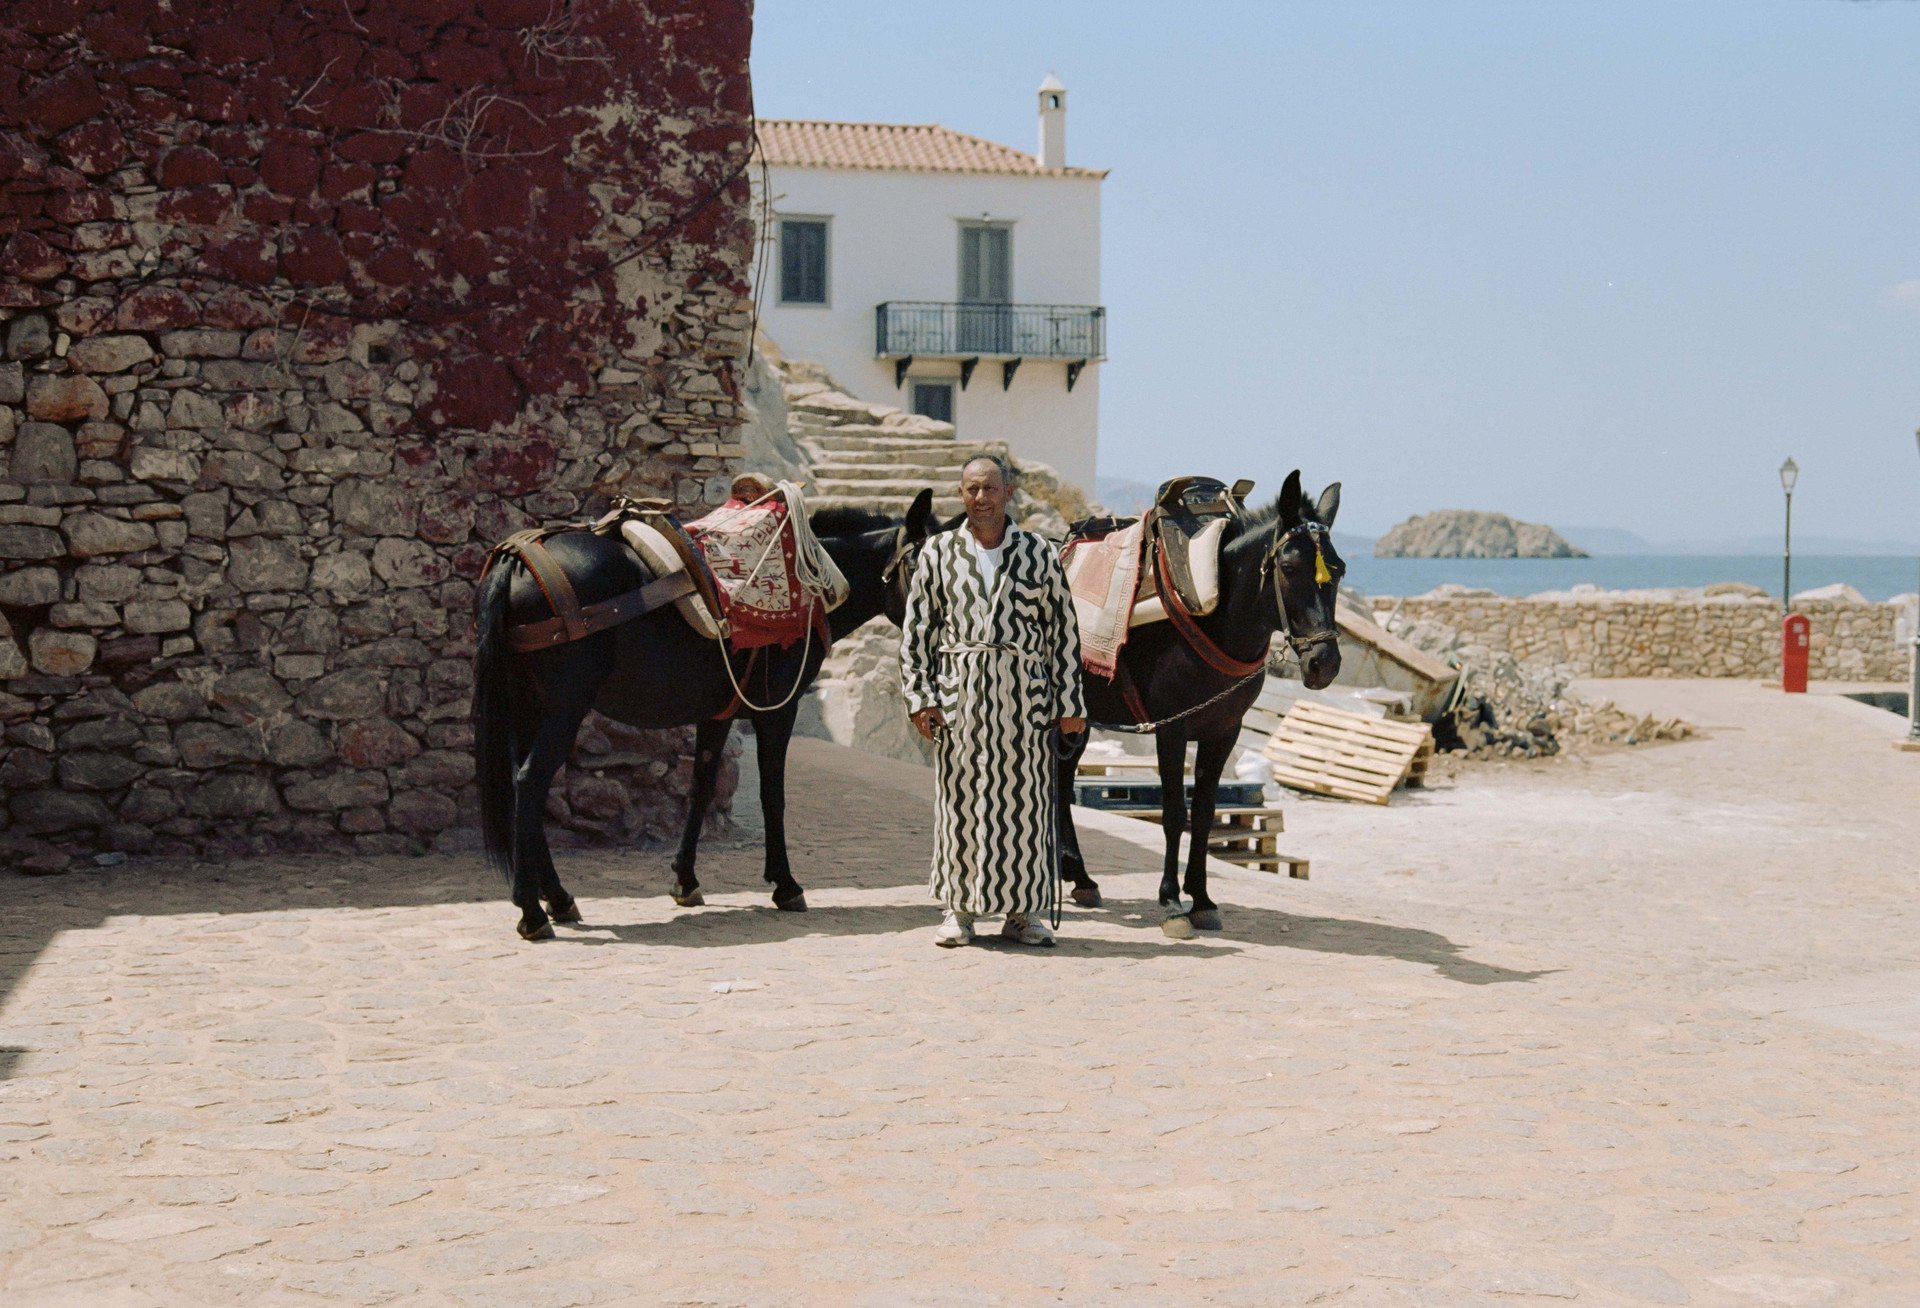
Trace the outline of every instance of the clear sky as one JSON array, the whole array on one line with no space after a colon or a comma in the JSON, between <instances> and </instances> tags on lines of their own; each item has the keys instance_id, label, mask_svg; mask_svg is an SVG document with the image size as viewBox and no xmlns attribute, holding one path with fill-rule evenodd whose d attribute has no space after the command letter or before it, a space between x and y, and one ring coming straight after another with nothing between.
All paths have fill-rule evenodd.
<instances>
[{"instance_id":1,"label":"clear sky","mask_svg":"<svg viewBox=\"0 0 1920 1308\"><path fill-rule=\"evenodd\" d=\"M1102 365L1100 474L1152 482L1183 471L1256 477L1268 492L1296 465L1311 486L1343 480L1342 527L1374 533L1411 514L1446 507L1495 509L1540 522L1626 527L1656 540L1770 533L1782 518L1777 466L1790 453L1800 465L1795 530L1920 543L1920 2L1790 0L1187 2L976 0L951 7L858 0L758 0L753 58L757 108L763 116L938 123L1034 150L1037 84L1052 70L1069 89L1068 162L1104 168L1103 300L1110 310L1110 361Z\"/></svg>"}]
</instances>

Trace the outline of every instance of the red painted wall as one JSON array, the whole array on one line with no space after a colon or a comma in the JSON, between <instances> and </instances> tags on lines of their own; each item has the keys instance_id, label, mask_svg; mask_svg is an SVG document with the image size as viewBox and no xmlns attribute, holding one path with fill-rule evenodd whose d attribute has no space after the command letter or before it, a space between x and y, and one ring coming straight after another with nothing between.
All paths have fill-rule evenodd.
<instances>
[{"instance_id":1,"label":"red painted wall","mask_svg":"<svg viewBox=\"0 0 1920 1308\"><path fill-rule=\"evenodd\" d=\"M438 353L440 392L406 427L422 434L512 421L531 397L583 391L603 343L632 343L613 265L649 240L604 231L609 213L654 225L694 210L677 244L695 253L677 269L693 285L712 278L745 293L739 264L711 254L742 246L749 103L747 3L639 4L504 0L467 4L424 0L288 5L278 0L121 0L100 4L42 0L13 5L0 34L10 52L0 85L0 181L7 197L0 302L15 309L61 303L60 279L118 282L115 304L91 295L61 305L69 330L260 326L305 320L320 356L341 322L396 318L418 326ZM134 266L123 227L128 213L169 228L156 265ZM130 206L131 191L157 184L158 200ZM277 314L264 289L294 300ZM141 285L156 292L118 302Z\"/></svg>"}]
</instances>

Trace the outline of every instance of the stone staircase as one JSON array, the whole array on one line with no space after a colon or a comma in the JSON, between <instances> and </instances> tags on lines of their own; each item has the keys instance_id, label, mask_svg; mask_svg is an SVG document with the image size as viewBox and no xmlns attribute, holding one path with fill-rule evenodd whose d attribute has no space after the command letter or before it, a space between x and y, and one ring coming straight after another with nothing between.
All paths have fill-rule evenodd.
<instances>
[{"instance_id":1,"label":"stone staircase","mask_svg":"<svg viewBox=\"0 0 1920 1308\"><path fill-rule=\"evenodd\" d=\"M1068 522L1091 511L1087 497L1043 463L1013 457L1005 441L981 442L957 439L953 425L846 394L820 364L787 359L762 336L747 382L748 424L743 431L747 470L802 483L811 509L843 507L900 515L923 488L935 491L935 514L948 519L963 512L957 493L960 470L968 459L985 452L1006 459L1017 477L1010 513L1023 528L1063 541Z\"/></svg>"},{"instance_id":2,"label":"stone staircase","mask_svg":"<svg viewBox=\"0 0 1920 1308\"><path fill-rule=\"evenodd\" d=\"M901 513L923 487L936 491L935 512L947 517L962 511L955 491L961 465L984 449L1005 456L1004 442L982 446L957 442L952 425L885 406L861 401L816 381L796 381L785 386L789 432L807 456L813 484L809 496L810 508L844 507Z\"/></svg>"},{"instance_id":3,"label":"stone staircase","mask_svg":"<svg viewBox=\"0 0 1920 1308\"><path fill-rule=\"evenodd\" d=\"M1016 488L1010 511L1017 524L1056 539L1064 539L1069 519L1087 512L1085 497L1044 464L1013 459L1005 442L980 443L957 440L953 425L847 395L818 364L786 360L763 339L762 352L770 383L758 408L764 423L748 444L763 458L756 470L775 476L804 477L809 509L855 508L899 516L923 488L935 491L934 512L945 519L963 512L957 493L960 470L967 460L983 452L1006 458L1016 471ZM926 765L931 755L901 712L897 631L882 617L837 642L813 686L800 700L797 731L891 758Z\"/></svg>"}]
</instances>

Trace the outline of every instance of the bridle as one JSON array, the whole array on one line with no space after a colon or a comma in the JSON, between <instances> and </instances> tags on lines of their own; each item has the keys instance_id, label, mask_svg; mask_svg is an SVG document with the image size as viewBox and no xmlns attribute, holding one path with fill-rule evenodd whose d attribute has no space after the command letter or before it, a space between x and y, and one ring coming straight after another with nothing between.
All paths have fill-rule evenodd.
<instances>
[{"instance_id":1,"label":"bridle","mask_svg":"<svg viewBox=\"0 0 1920 1308\"><path fill-rule=\"evenodd\" d=\"M908 541L905 523L895 527L894 547L888 562L883 567L880 576L883 585L891 583L895 575L904 570L910 582L912 558L924 541Z\"/></svg>"},{"instance_id":2,"label":"bridle","mask_svg":"<svg viewBox=\"0 0 1920 1308\"><path fill-rule=\"evenodd\" d=\"M1287 645L1296 660L1304 664L1306 656L1321 644L1337 644L1339 637L1337 625L1302 636L1296 635L1284 599L1279 557L1289 540L1299 536L1305 536L1314 548L1316 567L1315 584L1323 585L1334 580L1325 563L1325 544L1329 529L1320 523L1308 521L1275 535L1274 542L1264 554L1261 565L1261 585L1272 584L1277 619L1277 633Z\"/></svg>"},{"instance_id":3,"label":"bridle","mask_svg":"<svg viewBox=\"0 0 1920 1308\"><path fill-rule=\"evenodd\" d=\"M903 612L910 595L913 573L919 551L931 537L923 536L918 540L910 539L907 525L903 523L896 527L893 550L888 561L881 570L880 577L884 595L890 593L897 579Z\"/></svg>"}]
</instances>

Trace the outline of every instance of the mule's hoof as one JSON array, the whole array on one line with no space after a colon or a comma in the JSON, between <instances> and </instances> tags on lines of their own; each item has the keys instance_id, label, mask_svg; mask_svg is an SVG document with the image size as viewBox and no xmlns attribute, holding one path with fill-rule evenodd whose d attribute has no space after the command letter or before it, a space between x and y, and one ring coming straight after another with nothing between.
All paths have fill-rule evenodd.
<instances>
[{"instance_id":1,"label":"mule's hoof","mask_svg":"<svg viewBox=\"0 0 1920 1308\"><path fill-rule=\"evenodd\" d=\"M1102 907L1103 901L1100 891L1094 883L1089 882L1074 887L1071 893L1072 902L1080 907L1093 908Z\"/></svg>"},{"instance_id":2,"label":"mule's hoof","mask_svg":"<svg viewBox=\"0 0 1920 1308\"><path fill-rule=\"evenodd\" d=\"M1171 939L1194 939L1195 932L1193 923L1187 915L1168 916L1162 923L1162 932Z\"/></svg>"},{"instance_id":3,"label":"mule's hoof","mask_svg":"<svg viewBox=\"0 0 1920 1308\"><path fill-rule=\"evenodd\" d=\"M672 900L678 907L690 907L703 906L706 902L701 891L696 888L688 894L671 893Z\"/></svg>"},{"instance_id":4,"label":"mule's hoof","mask_svg":"<svg viewBox=\"0 0 1920 1308\"><path fill-rule=\"evenodd\" d=\"M562 902L549 904L552 922L571 925L583 923L583 917L575 900L569 898Z\"/></svg>"},{"instance_id":5,"label":"mule's hoof","mask_svg":"<svg viewBox=\"0 0 1920 1308\"><path fill-rule=\"evenodd\" d=\"M783 901L775 899L775 906L779 911L803 913L808 911L804 890L790 899Z\"/></svg>"},{"instance_id":6,"label":"mule's hoof","mask_svg":"<svg viewBox=\"0 0 1920 1308\"><path fill-rule=\"evenodd\" d=\"M1222 930L1222 921L1218 909L1193 909L1188 916L1193 928L1200 931L1215 932Z\"/></svg>"},{"instance_id":7,"label":"mule's hoof","mask_svg":"<svg viewBox=\"0 0 1920 1308\"><path fill-rule=\"evenodd\" d=\"M540 941L556 938L551 921L542 921L538 926L532 926L524 919L517 924L516 929L521 938L528 941Z\"/></svg>"}]
</instances>

